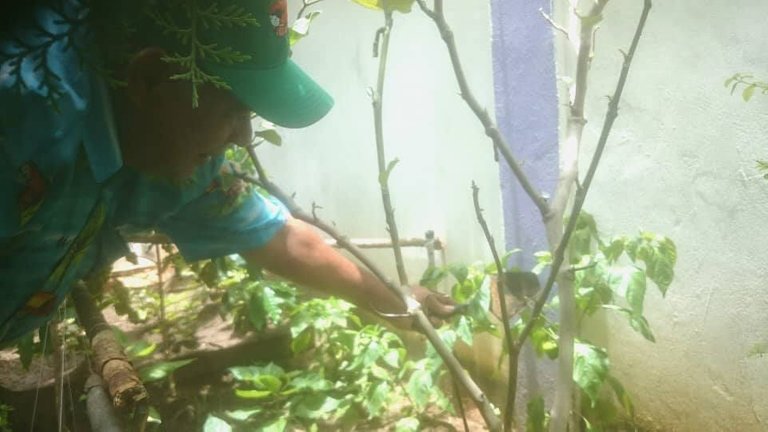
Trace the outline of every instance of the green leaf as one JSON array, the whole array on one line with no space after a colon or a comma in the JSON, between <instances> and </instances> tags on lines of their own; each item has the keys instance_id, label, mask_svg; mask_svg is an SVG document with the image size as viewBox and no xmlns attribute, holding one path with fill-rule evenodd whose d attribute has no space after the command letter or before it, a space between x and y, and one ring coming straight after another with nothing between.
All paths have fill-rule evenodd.
<instances>
[{"instance_id":1,"label":"green leaf","mask_svg":"<svg viewBox=\"0 0 768 432\"><path fill-rule=\"evenodd\" d=\"M655 262L646 262L646 266L649 278L656 284L664 297L674 277L674 267L676 263L677 255L677 251L675 243L670 239L664 236L658 235L654 235L654 243L656 247Z\"/></svg>"},{"instance_id":2,"label":"green leaf","mask_svg":"<svg viewBox=\"0 0 768 432\"><path fill-rule=\"evenodd\" d=\"M386 185L388 181L392 171L399 162L399 159L395 158L395 159L389 162L384 172L381 172L379 176L379 182L382 186Z\"/></svg>"},{"instance_id":3,"label":"green leaf","mask_svg":"<svg viewBox=\"0 0 768 432\"><path fill-rule=\"evenodd\" d=\"M634 406L630 396L626 391L621 383L616 378L611 375L607 376L607 381L613 390L617 399L626 412L630 417L634 417Z\"/></svg>"},{"instance_id":4,"label":"green leaf","mask_svg":"<svg viewBox=\"0 0 768 432\"><path fill-rule=\"evenodd\" d=\"M448 267L449 272L456 280L459 284L463 284L466 281L469 274L469 267L465 265L457 264L453 264Z\"/></svg>"},{"instance_id":5,"label":"green leaf","mask_svg":"<svg viewBox=\"0 0 768 432\"><path fill-rule=\"evenodd\" d=\"M221 419L215 416L209 415L204 424L203 428L203 432L232 432L232 427L228 423Z\"/></svg>"},{"instance_id":6,"label":"green leaf","mask_svg":"<svg viewBox=\"0 0 768 432\"><path fill-rule=\"evenodd\" d=\"M643 314L643 307L646 288L646 276L642 269L635 266L624 266L620 267L613 267L609 269L609 276L608 283L612 290L621 296L625 297L633 313L639 315Z\"/></svg>"},{"instance_id":7,"label":"green leaf","mask_svg":"<svg viewBox=\"0 0 768 432\"><path fill-rule=\"evenodd\" d=\"M456 327L456 333L461 340L468 345L472 346L473 336L471 326L469 319L465 316L461 316L458 320Z\"/></svg>"},{"instance_id":8,"label":"green leaf","mask_svg":"<svg viewBox=\"0 0 768 432\"><path fill-rule=\"evenodd\" d=\"M526 432L545 432L547 429L547 423L548 417L543 396L538 396L528 401L527 406Z\"/></svg>"},{"instance_id":9,"label":"green leaf","mask_svg":"<svg viewBox=\"0 0 768 432\"><path fill-rule=\"evenodd\" d=\"M297 336L292 339L291 344L291 349L294 354L302 353L312 347L314 331L312 328L306 328Z\"/></svg>"},{"instance_id":10,"label":"green leaf","mask_svg":"<svg viewBox=\"0 0 768 432\"><path fill-rule=\"evenodd\" d=\"M236 389L235 394L239 397L245 399L262 399L271 396L274 392L270 390L256 390L252 389L250 390L240 389Z\"/></svg>"},{"instance_id":11,"label":"green leaf","mask_svg":"<svg viewBox=\"0 0 768 432\"><path fill-rule=\"evenodd\" d=\"M755 84L750 84L743 90L742 95L744 101L747 102L752 98L757 87Z\"/></svg>"},{"instance_id":12,"label":"green leaf","mask_svg":"<svg viewBox=\"0 0 768 432\"><path fill-rule=\"evenodd\" d=\"M656 342L655 338L651 330L648 322L645 317L641 316L634 315L630 315L629 319L631 327L635 330L639 332L643 337L652 342Z\"/></svg>"},{"instance_id":13,"label":"green leaf","mask_svg":"<svg viewBox=\"0 0 768 432\"><path fill-rule=\"evenodd\" d=\"M142 381L146 383L161 380L165 378L176 370L191 363L197 359L189 359L174 361L163 362L155 364L142 368L138 372Z\"/></svg>"},{"instance_id":14,"label":"green leaf","mask_svg":"<svg viewBox=\"0 0 768 432\"><path fill-rule=\"evenodd\" d=\"M437 286L449 273L444 267L439 267L433 266L427 268L422 276L420 280L419 285L423 286L427 288L435 289Z\"/></svg>"},{"instance_id":15,"label":"green leaf","mask_svg":"<svg viewBox=\"0 0 768 432\"><path fill-rule=\"evenodd\" d=\"M553 260L551 252L547 251L541 251L533 254L536 259L537 263L531 271L536 274L540 274L542 270L551 265Z\"/></svg>"},{"instance_id":16,"label":"green leaf","mask_svg":"<svg viewBox=\"0 0 768 432\"><path fill-rule=\"evenodd\" d=\"M627 239L624 237L613 238L606 246L601 247L601 251L602 251L606 259L609 263L613 263L624 253L625 246Z\"/></svg>"},{"instance_id":17,"label":"green leaf","mask_svg":"<svg viewBox=\"0 0 768 432\"><path fill-rule=\"evenodd\" d=\"M396 369L400 367L401 356L404 352L400 347L395 349L391 349L386 352L382 357L385 363L392 367Z\"/></svg>"},{"instance_id":18,"label":"green leaf","mask_svg":"<svg viewBox=\"0 0 768 432\"><path fill-rule=\"evenodd\" d=\"M768 161L759 160L755 160L757 169L764 172L768 172Z\"/></svg>"},{"instance_id":19,"label":"green leaf","mask_svg":"<svg viewBox=\"0 0 768 432\"><path fill-rule=\"evenodd\" d=\"M248 304L247 312L248 320L256 331L264 329L267 324L267 312L264 307L264 303L261 296L254 293L248 297Z\"/></svg>"},{"instance_id":20,"label":"green leaf","mask_svg":"<svg viewBox=\"0 0 768 432\"><path fill-rule=\"evenodd\" d=\"M414 417L407 417L399 420L395 425L395 432L418 432L420 424L418 418Z\"/></svg>"},{"instance_id":21,"label":"green leaf","mask_svg":"<svg viewBox=\"0 0 768 432\"><path fill-rule=\"evenodd\" d=\"M574 345L574 380L577 384L591 400L593 403L597 401L599 391L608 374L609 364L607 353L602 349L593 345L577 341Z\"/></svg>"},{"instance_id":22,"label":"green leaf","mask_svg":"<svg viewBox=\"0 0 768 432\"><path fill-rule=\"evenodd\" d=\"M418 411L422 411L427 405L430 399L433 384L433 380L430 372L419 368L412 373L406 386L406 390Z\"/></svg>"},{"instance_id":23,"label":"green leaf","mask_svg":"<svg viewBox=\"0 0 768 432\"><path fill-rule=\"evenodd\" d=\"M336 409L340 405L341 401L330 396L322 394L311 394L301 399L296 405L294 413L296 416L309 419L318 419L326 416Z\"/></svg>"},{"instance_id":24,"label":"green leaf","mask_svg":"<svg viewBox=\"0 0 768 432\"><path fill-rule=\"evenodd\" d=\"M747 357L762 357L768 354L768 343L756 343L750 350L747 355Z\"/></svg>"},{"instance_id":25,"label":"green leaf","mask_svg":"<svg viewBox=\"0 0 768 432\"><path fill-rule=\"evenodd\" d=\"M644 273L639 268L637 271L633 272L629 281L626 292L626 296L628 303L635 314L642 315L646 290L646 278Z\"/></svg>"},{"instance_id":26,"label":"green leaf","mask_svg":"<svg viewBox=\"0 0 768 432\"><path fill-rule=\"evenodd\" d=\"M258 376L252 381L254 385L258 388L264 389L273 392L277 392L282 388L283 384L282 380L278 376L264 374Z\"/></svg>"},{"instance_id":27,"label":"green leaf","mask_svg":"<svg viewBox=\"0 0 768 432\"><path fill-rule=\"evenodd\" d=\"M371 416L375 417L379 416L389 399L389 394L391 390L388 381L381 381L373 387L369 395L365 400L365 407Z\"/></svg>"},{"instance_id":28,"label":"green leaf","mask_svg":"<svg viewBox=\"0 0 768 432\"><path fill-rule=\"evenodd\" d=\"M311 23L315 18L322 13L319 11L312 11L303 17L296 20L292 25L289 31L289 44L292 46L300 40L308 35Z\"/></svg>"},{"instance_id":29,"label":"green leaf","mask_svg":"<svg viewBox=\"0 0 768 432\"><path fill-rule=\"evenodd\" d=\"M22 365L25 370L28 370L34 355L35 349L34 334L33 332L29 332L18 340L16 344L17 352Z\"/></svg>"},{"instance_id":30,"label":"green leaf","mask_svg":"<svg viewBox=\"0 0 768 432\"><path fill-rule=\"evenodd\" d=\"M559 351L556 329L553 325L547 323L545 319L540 317L530 333L530 340L536 352L539 356L544 355L551 359L557 358Z\"/></svg>"},{"instance_id":31,"label":"green leaf","mask_svg":"<svg viewBox=\"0 0 768 432\"><path fill-rule=\"evenodd\" d=\"M367 8L379 10L396 11L407 13L411 11L414 0L354 0L352 1Z\"/></svg>"},{"instance_id":32,"label":"green leaf","mask_svg":"<svg viewBox=\"0 0 768 432\"><path fill-rule=\"evenodd\" d=\"M297 376L290 380L288 384L292 388L300 390L322 391L329 390L333 385L321 375L310 371L307 371L302 374Z\"/></svg>"},{"instance_id":33,"label":"green leaf","mask_svg":"<svg viewBox=\"0 0 768 432\"><path fill-rule=\"evenodd\" d=\"M249 418L262 412L262 409L256 408L258 409L226 411L226 416L234 420L239 421L245 421L249 419Z\"/></svg>"},{"instance_id":34,"label":"green leaf","mask_svg":"<svg viewBox=\"0 0 768 432\"><path fill-rule=\"evenodd\" d=\"M125 352L128 357L132 359L138 359L136 358L146 357L150 355L156 350L157 346L156 344L143 339L142 339L132 342L125 348Z\"/></svg>"},{"instance_id":35,"label":"green leaf","mask_svg":"<svg viewBox=\"0 0 768 432\"><path fill-rule=\"evenodd\" d=\"M582 211L579 215L576 224L569 241L569 248L571 259L574 263L579 261L582 255L592 255L592 239L598 239L598 234L594 217L589 213Z\"/></svg>"},{"instance_id":36,"label":"green leaf","mask_svg":"<svg viewBox=\"0 0 768 432\"><path fill-rule=\"evenodd\" d=\"M284 432L286 428L287 424L287 417L280 417L274 421L260 428L256 429L256 432Z\"/></svg>"},{"instance_id":37,"label":"green leaf","mask_svg":"<svg viewBox=\"0 0 768 432\"><path fill-rule=\"evenodd\" d=\"M263 130L254 131L254 136L259 137L272 144L276 146L282 146L282 138L279 134L276 129L265 129Z\"/></svg>"}]
</instances>

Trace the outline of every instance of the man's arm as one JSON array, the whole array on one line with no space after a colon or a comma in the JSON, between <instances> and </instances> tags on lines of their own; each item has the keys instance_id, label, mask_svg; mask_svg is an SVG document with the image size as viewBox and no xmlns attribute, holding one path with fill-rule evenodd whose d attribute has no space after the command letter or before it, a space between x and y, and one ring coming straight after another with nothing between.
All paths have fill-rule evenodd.
<instances>
[{"instance_id":1,"label":"man's arm","mask_svg":"<svg viewBox=\"0 0 768 432\"><path fill-rule=\"evenodd\" d=\"M289 219L286 224L265 246L242 254L246 261L261 266L274 273L301 285L321 290L327 293L341 297L363 308L374 311L389 313L405 313L405 306L398 296L390 291L385 285L369 272L361 268L328 245L324 241L311 226L297 219ZM424 305L427 312L434 316L445 317L451 314L454 308L452 302L421 287L414 287L413 296ZM411 319L392 321L402 327L410 327Z\"/></svg>"}]
</instances>

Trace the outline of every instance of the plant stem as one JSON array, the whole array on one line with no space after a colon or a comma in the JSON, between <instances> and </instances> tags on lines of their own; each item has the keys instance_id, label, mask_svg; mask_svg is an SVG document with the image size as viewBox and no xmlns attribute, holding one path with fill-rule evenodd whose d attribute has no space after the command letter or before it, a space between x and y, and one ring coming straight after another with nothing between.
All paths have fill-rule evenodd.
<instances>
[{"instance_id":1,"label":"plant stem","mask_svg":"<svg viewBox=\"0 0 768 432\"><path fill-rule=\"evenodd\" d=\"M566 239L563 234L563 219L568 203L573 196L578 177L578 163L584 127L586 123L584 112L585 101L588 87L588 75L593 53L593 41L595 32L607 0L596 0L587 15L578 18L579 26L578 34L573 37L577 58L574 85L573 100L569 102L565 138L562 146L560 176L552 204L552 218L546 222L546 230L550 248L554 249L561 245L567 246L570 234ZM573 390L573 363L576 326L576 306L572 279L559 273L559 267L552 270L558 287L560 321L558 345L559 349L557 373L555 383L555 394L550 425L552 431L565 432L571 411ZM560 252L563 256L559 263L570 261L568 250L565 246Z\"/></svg>"},{"instance_id":2,"label":"plant stem","mask_svg":"<svg viewBox=\"0 0 768 432\"><path fill-rule=\"evenodd\" d=\"M164 287L162 262L160 249L161 247L159 243L155 245L158 286L159 302L159 316L163 350L165 354L169 348L169 338L166 320L165 299L165 291Z\"/></svg>"},{"instance_id":3,"label":"plant stem","mask_svg":"<svg viewBox=\"0 0 768 432\"><path fill-rule=\"evenodd\" d=\"M530 333L535 319L540 313L553 288L556 279L564 280L570 282L569 278L560 277L560 269L565 259L567 245L572 235L593 179L615 119L618 115L618 106L626 81L631 63L644 28L652 4L650 0L644 0L644 6L628 53L624 55L624 60L619 78L613 95L610 100L608 108L596 149L593 155L586 175L581 187L577 192L575 198L566 227L553 256L551 271L544 289L537 300L532 313L532 318L521 333L518 344L522 344ZM564 413L562 417L567 418L563 423L559 423L560 430L564 430L568 415ZM570 394L566 403L570 404ZM554 424L554 412L551 425ZM572 353L571 355L571 368L572 366ZM561 350L560 355L564 356Z\"/></svg>"},{"instance_id":4,"label":"plant stem","mask_svg":"<svg viewBox=\"0 0 768 432\"><path fill-rule=\"evenodd\" d=\"M473 180L472 185L474 209L479 223L482 229L492 254L497 270L497 288L502 317L502 324L504 331L505 342L508 350L508 380L509 378L507 397L503 418L504 431L510 431L512 426L516 391L516 374L511 373L513 366L516 366L516 358L513 358L512 351L515 345L513 339L509 326L510 317L507 308L505 291L505 268L499 257L494 241L487 224L482 214L482 210L479 203L479 189Z\"/></svg>"},{"instance_id":5,"label":"plant stem","mask_svg":"<svg viewBox=\"0 0 768 432\"><path fill-rule=\"evenodd\" d=\"M64 410L64 372L65 374L63 358L65 354L58 328L60 322L59 318L60 314L57 310L57 316L48 323L48 335L52 349L52 356L54 376L54 404L56 411L58 429L63 431L65 427Z\"/></svg>"},{"instance_id":6,"label":"plant stem","mask_svg":"<svg viewBox=\"0 0 768 432\"><path fill-rule=\"evenodd\" d=\"M302 2L302 6L297 13L297 15L296 19L298 19L302 18L303 14L307 8L318 3L322 1L323 0L303 0Z\"/></svg>"},{"instance_id":7,"label":"plant stem","mask_svg":"<svg viewBox=\"0 0 768 432\"><path fill-rule=\"evenodd\" d=\"M374 116L375 136L377 152L378 176L384 210L389 234L392 240L392 246L400 285L408 285L408 280L399 243L399 233L394 214L388 182L390 172L397 160L392 161L388 168L385 154L383 124L383 97L390 36L393 24L392 11L384 11L385 24L376 34L376 45L380 45L378 75L376 88L371 95Z\"/></svg>"}]
</instances>

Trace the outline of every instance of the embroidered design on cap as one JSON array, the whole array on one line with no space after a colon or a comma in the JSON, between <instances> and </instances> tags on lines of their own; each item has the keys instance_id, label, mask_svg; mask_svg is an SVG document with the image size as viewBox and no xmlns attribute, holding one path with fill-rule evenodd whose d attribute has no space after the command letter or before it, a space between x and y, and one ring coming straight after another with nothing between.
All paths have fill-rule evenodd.
<instances>
[{"instance_id":1,"label":"embroidered design on cap","mask_svg":"<svg viewBox=\"0 0 768 432\"><path fill-rule=\"evenodd\" d=\"M276 0L271 6L269 12L270 18L270 22L273 26L273 30L278 37L284 37L287 33L287 4L286 0Z\"/></svg>"}]
</instances>

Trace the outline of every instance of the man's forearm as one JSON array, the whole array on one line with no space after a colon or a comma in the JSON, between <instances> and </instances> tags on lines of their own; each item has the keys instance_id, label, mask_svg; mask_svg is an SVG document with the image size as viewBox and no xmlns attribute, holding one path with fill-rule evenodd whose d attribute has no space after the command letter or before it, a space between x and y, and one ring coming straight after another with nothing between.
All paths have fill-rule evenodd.
<instances>
[{"instance_id":1,"label":"man's forearm","mask_svg":"<svg viewBox=\"0 0 768 432\"><path fill-rule=\"evenodd\" d=\"M286 278L300 285L314 288L350 301L361 307L389 313L404 312L405 308L401 300L373 275L360 267L328 245L323 240L310 225L295 219L290 219L282 230L263 247L242 254L247 261L263 267L271 272Z\"/></svg>"}]
</instances>

